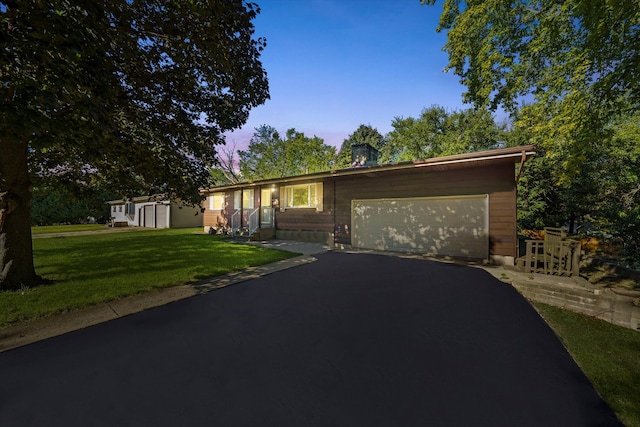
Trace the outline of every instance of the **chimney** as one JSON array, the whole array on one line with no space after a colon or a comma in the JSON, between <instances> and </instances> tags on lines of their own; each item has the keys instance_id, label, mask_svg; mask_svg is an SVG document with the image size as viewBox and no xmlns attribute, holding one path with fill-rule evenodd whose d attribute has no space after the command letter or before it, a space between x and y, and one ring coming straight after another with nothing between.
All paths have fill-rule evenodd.
<instances>
[{"instance_id":1,"label":"chimney","mask_svg":"<svg viewBox=\"0 0 640 427\"><path fill-rule=\"evenodd\" d=\"M351 145L352 151L352 161L351 166L352 168L372 166L376 166L378 159L378 150L369 144L367 143L357 143Z\"/></svg>"}]
</instances>

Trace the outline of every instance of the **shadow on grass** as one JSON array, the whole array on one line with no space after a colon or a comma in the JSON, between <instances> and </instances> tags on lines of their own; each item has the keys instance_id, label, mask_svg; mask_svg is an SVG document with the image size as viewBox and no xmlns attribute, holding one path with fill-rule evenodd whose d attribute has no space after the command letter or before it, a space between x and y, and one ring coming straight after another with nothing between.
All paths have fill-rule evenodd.
<instances>
[{"instance_id":1,"label":"shadow on grass","mask_svg":"<svg viewBox=\"0 0 640 427\"><path fill-rule=\"evenodd\" d=\"M151 282L164 283L173 278L183 280L195 280L286 258L286 253L276 255L274 251L253 246L227 243L220 238L201 235L144 234L138 235L100 236L66 237L50 239L40 242L34 251L36 259L43 260L38 264L39 274L56 279L79 281L88 281L111 278L126 281L128 277L144 277ZM183 277L186 272L189 277Z\"/></svg>"},{"instance_id":2,"label":"shadow on grass","mask_svg":"<svg viewBox=\"0 0 640 427\"><path fill-rule=\"evenodd\" d=\"M277 261L295 256L289 252L227 242L222 237L196 234L191 230L161 230L151 232L86 235L37 239L33 241L35 270L48 284L18 291L0 293L0 326L85 307L154 289L189 283L230 272Z\"/></svg>"}]
</instances>

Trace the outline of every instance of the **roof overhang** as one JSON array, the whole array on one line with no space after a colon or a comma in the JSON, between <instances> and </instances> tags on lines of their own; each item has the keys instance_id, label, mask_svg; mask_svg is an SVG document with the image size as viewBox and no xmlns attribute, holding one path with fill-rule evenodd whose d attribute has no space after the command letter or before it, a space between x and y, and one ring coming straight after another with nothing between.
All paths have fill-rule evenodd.
<instances>
[{"instance_id":1,"label":"roof overhang","mask_svg":"<svg viewBox=\"0 0 640 427\"><path fill-rule=\"evenodd\" d=\"M168 201L167 195L163 194L157 194L159 195L147 196L139 196L108 201L106 203L111 205L115 205L122 204L129 202L139 203L150 202L159 202Z\"/></svg>"},{"instance_id":2,"label":"roof overhang","mask_svg":"<svg viewBox=\"0 0 640 427\"><path fill-rule=\"evenodd\" d=\"M477 167L493 165L504 162L513 163L522 163L536 152L535 146L531 145L520 146L476 152L450 156L438 157L416 161L403 162L392 164L364 167L335 170L324 172L295 176L269 179L205 188L201 190L202 194L217 191L231 190L259 186L292 183L319 179L368 174L377 174L392 171L397 171L421 168L431 168L435 170L447 170L471 167Z\"/></svg>"}]
</instances>

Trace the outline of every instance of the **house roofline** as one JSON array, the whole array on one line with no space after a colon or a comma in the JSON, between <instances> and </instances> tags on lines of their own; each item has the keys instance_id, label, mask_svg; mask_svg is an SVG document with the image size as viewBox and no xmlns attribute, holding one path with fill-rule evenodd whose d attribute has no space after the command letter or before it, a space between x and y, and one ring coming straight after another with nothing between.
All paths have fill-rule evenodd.
<instances>
[{"instance_id":1,"label":"house roofline","mask_svg":"<svg viewBox=\"0 0 640 427\"><path fill-rule=\"evenodd\" d=\"M217 191L229 190L280 183L286 183L311 180L315 179L365 174L428 167L469 164L470 166L481 161L489 161L507 159L511 159L515 162L535 155L536 151L535 146L531 145L520 146L447 156L438 157L422 160L402 162L390 164L335 170L302 175L243 182L200 189L201 194Z\"/></svg>"},{"instance_id":2,"label":"house roofline","mask_svg":"<svg viewBox=\"0 0 640 427\"><path fill-rule=\"evenodd\" d=\"M127 197L123 198L104 202L111 205L117 204L121 204L129 202L137 202L135 203L144 202L158 202L167 201L167 194L156 194L158 195L146 196Z\"/></svg>"}]
</instances>

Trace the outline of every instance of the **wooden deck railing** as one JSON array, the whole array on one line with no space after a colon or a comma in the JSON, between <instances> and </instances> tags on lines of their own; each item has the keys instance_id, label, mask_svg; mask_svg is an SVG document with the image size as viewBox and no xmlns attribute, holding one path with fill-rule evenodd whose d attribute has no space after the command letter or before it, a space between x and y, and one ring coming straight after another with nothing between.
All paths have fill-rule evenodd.
<instances>
[{"instance_id":1,"label":"wooden deck railing","mask_svg":"<svg viewBox=\"0 0 640 427\"><path fill-rule=\"evenodd\" d=\"M520 259L524 264L524 271L528 273L538 273L570 276L579 274L580 251L580 242L568 239L562 230L555 228L545 228L545 240L526 240L526 256Z\"/></svg>"}]
</instances>

